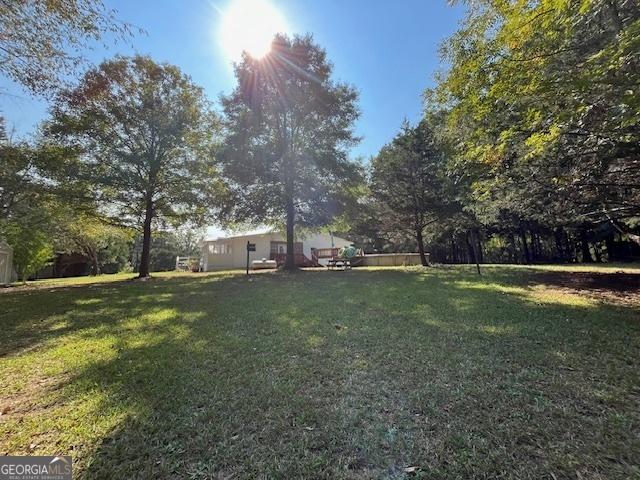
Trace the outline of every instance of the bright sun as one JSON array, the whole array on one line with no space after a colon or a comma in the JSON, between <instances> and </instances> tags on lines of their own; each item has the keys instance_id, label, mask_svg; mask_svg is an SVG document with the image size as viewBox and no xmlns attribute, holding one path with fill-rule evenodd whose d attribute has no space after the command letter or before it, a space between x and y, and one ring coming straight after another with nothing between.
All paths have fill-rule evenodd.
<instances>
[{"instance_id":1,"label":"bright sun","mask_svg":"<svg viewBox=\"0 0 640 480\"><path fill-rule=\"evenodd\" d=\"M238 61L241 57L242 52L245 51L254 58L261 58L269 52L273 38L276 33L285 33L289 30L282 14L267 0L231 0L231 2L223 13L220 31L220 42L225 53L232 61Z\"/></svg>"}]
</instances>

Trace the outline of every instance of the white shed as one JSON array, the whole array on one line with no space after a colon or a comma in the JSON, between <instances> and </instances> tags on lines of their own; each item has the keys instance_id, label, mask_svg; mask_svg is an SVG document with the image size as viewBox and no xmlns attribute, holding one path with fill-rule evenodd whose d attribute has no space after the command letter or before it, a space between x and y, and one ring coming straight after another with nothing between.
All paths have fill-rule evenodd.
<instances>
[{"instance_id":1,"label":"white shed","mask_svg":"<svg viewBox=\"0 0 640 480\"><path fill-rule=\"evenodd\" d=\"M11 247L7 244L4 241L0 240L0 284L5 284L10 283L14 280L13 261L13 251Z\"/></svg>"}]
</instances>

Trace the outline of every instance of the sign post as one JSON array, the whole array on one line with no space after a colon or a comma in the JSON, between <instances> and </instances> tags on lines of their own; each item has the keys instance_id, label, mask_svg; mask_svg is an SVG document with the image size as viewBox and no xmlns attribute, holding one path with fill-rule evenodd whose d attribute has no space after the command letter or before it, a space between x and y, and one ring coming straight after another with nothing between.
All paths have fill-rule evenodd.
<instances>
[{"instance_id":1,"label":"sign post","mask_svg":"<svg viewBox=\"0 0 640 480\"><path fill-rule=\"evenodd\" d=\"M254 243L250 243L248 240L247 242L247 246L246 269L246 274L249 275L249 252L254 251L256 251L256 244Z\"/></svg>"}]
</instances>

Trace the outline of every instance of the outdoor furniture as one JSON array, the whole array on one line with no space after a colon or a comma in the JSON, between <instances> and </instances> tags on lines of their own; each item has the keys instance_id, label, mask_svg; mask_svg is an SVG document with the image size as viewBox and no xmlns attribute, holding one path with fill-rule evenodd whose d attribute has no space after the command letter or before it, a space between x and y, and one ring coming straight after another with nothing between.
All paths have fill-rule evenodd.
<instances>
[{"instance_id":1,"label":"outdoor furniture","mask_svg":"<svg viewBox=\"0 0 640 480\"><path fill-rule=\"evenodd\" d=\"M349 259L341 258L333 258L328 260L327 264L327 268L330 270L340 269L343 270L351 269L351 262Z\"/></svg>"},{"instance_id":2,"label":"outdoor furniture","mask_svg":"<svg viewBox=\"0 0 640 480\"><path fill-rule=\"evenodd\" d=\"M251 270L268 269L276 269L277 267L277 262L274 260L269 260L265 258L260 259L262 260L255 260L251 262Z\"/></svg>"},{"instance_id":3,"label":"outdoor furniture","mask_svg":"<svg viewBox=\"0 0 640 480\"><path fill-rule=\"evenodd\" d=\"M200 271L200 262L201 264L200 258L196 257L186 256L176 256L176 265L175 270L182 271L187 271L196 272Z\"/></svg>"},{"instance_id":4,"label":"outdoor furniture","mask_svg":"<svg viewBox=\"0 0 640 480\"><path fill-rule=\"evenodd\" d=\"M338 269L345 270L350 270L352 266L356 266L360 264L362 260L362 251L353 246L336 249L336 255L329 259L327 263L327 268L330 270Z\"/></svg>"}]
</instances>

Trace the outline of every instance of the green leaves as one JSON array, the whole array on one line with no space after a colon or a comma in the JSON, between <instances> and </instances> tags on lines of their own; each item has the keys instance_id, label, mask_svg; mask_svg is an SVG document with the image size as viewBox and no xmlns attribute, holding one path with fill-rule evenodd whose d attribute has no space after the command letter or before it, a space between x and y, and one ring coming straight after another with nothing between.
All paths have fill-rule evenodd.
<instances>
[{"instance_id":1,"label":"green leaves","mask_svg":"<svg viewBox=\"0 0 640 480\"><path fill-rule=\"evenodd\" d=\"M35 273L53 259L53 240L51 236L51 212L42 206L28 210L22 211L20 216L12 219L0 222L0 234L13 249L13 265L21 281L26 281L29 276Z\"/></svg>"},{"instance_id":2,"label":"green leaves","mask_svg":"<svg viewBox=\"0 0 640 480\"><path fill-rule=\"evenodd\" d=\"M237 87L231 94L222 98L225 117L224 122L226 137L222 154L223 173L229 180L230 195L224 220L228 223L283 224L289 208L298 224L311 227L326 225L343 210L349 187L359 181L359 166L348 159L348 149L359 140L354 134L354 124L359 114L356 89L332 80L332 68L323 49L316 45L310 36L277 36L271 53L259 61L246 55L236 67Z\"/></svg>"},{"instance_id":3,"label":"green leaves","mask_svg":"<svg viewBox=\"0 0 640 480\"><path fill-rule=\"evenodd\" d=\"M216 167L216 156L219 145L220 122L200 88L175 66L157 63L145 56L114 58L89 71L76 88L61 92L52 109L52 120L47 126L48 138L81 152L81 177L90 185L102 215L116 223L146 230L141 263L148 268L151 232L152 227L177 226L187 223L202 225L210 218L224 189Z\"/></svg>"},{"instance_id":4,"label":"green leaves","mask_svg":"<svg viewBox=\"0 0 640 480\"><path fill-rule=\"evenodd\" d=\"M107 8L98 0L48 1L42 0L24 1L3 1L0 5L0 70L8 77L22 85L31 93L47 95L59 89L65 82L68 75L76 73L79 66L86 62L80 51L87 48L88 40L99 40L106 35L112 35L119 40L129 38L132 33L132 26L117 19L115 11Z\"/></svg>"},{"instance_id":5,"label":"green leaves","mask_svg":"<svg viewBox=\"0 0 640 480\"><path fill-rule=\"evenodd\" d=\"M51 138L82 151L83 168L81 174L90 183L106 214L124 224L138 225L148 202L152 202L154 215L157 219L179 223L189 220L199 222L204 220L219 188L215 160L220 123L200 88L196 86L174 66L156 63L148 57L139 56L130 58L117 57L88 72L78 87L61 92L52 109L53 117L47 128Z\"/></svg>"},{"instance_id":6,"label":"green leaves","mask_svg":"<svg viewBox=\"0 0 640 480\"><path fill-rule=\"evenodd\" d=\"M485 202L489 197L495 208L508 207L522 216L553 224L607 220L604 216L593 215L594 211L608 212L621 220L637 215L640 196L639 187L628 187L633 184L640 185L640 169L634 159L639 152L634 146L640 141L639 105L635 91L639 83L640 59L640 6L635 2L623 0L607 1L546 0L538 2L481 2L471 10L462 28L443 46L444 58L450 65L432 98L447 110L447 134L456 146L457 168L465 166L477 175L476 185L483 185L475 199ZM543 211L532 209L532 196L548 205ZM473 206L486 212L487 205Z\"/></svg>"},{"instance_id":7,"label":"green leaves","mask_svg":"<svg viewBox=\"0 0 640 480\"><path fill-rule=\"evenodd\" d=\"M408 123L404 124L402 130L391 143L383 147L378 155L372 159L371 188L373 196L383 207L389 210L388 215L380 215L380 221L383 230L392 231L403 231L411 235L422 234L425 228L440 218L451 202L446 193L446 159L442 145L436 139L433 129L427 121L423 121L416 127L411 127Z\"/></svg>"}]
</instances>

